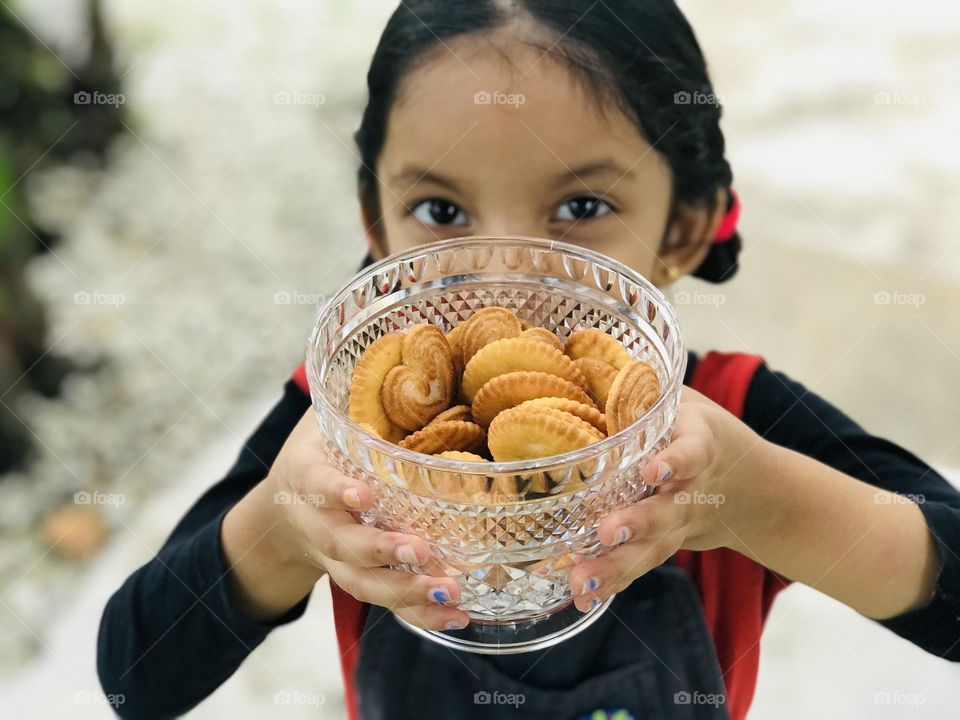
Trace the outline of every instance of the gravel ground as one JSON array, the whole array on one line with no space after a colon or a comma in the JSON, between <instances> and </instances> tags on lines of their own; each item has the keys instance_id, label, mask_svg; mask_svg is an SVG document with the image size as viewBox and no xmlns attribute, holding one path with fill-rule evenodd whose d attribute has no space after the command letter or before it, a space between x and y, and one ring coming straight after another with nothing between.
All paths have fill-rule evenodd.
<instances>
[{"instance_id":1,"label":"gravel ground","mask_svg":"<svg viewBox=\"0 0 960 720\"><path fill-rule=\"evenodd\" d=\"M56 254L34 262L31 280L51 305L55 349L73 357L108 361L97 374L74 377L58 401L36 400L22 411L40 439L42 454L35 468L0 482L0 522L5 542L0 558L0 698L21 717L103 717L93 666L96 623L104 600L132 568L149 558L182 510L226 467L300 355L317 301L348 277L362 253L351 138L362 103L366 62L393 1L251 4L176 1L159 6L113 0L107 6L126 86L131 134L116 141L106 173L78 165L27 177L35 212L66 235ZM683 3L703 43L726 112L725 125L745 215L743 271L734 283L718 288L686 280L674 294L692 348L750 349L842 407L874 432L893 438L939 466L960 468L960 442L954 399L960 386L960 328L950 314L960 301L960 254L956 253L960 151L955 135L960 7L940 2L921 13L857 0L839 5L817 0L768 6L755 0L716 4L698 0ZM764 663L752 718L957 717L956 668L927 656L811 590L792 587L779 600L763 642ZM340 687L325 590L320 587L307 619L272 636L231 681L191 716L341 717ZM113 534L106 550L83 570L46 552L34 528L44 511L80 490L110 493L114 502L97 506ZM24 19L69 61L78 25L67 0L19 2ZM307 703L277 707L275 692L306 692Z\"/></svg>"}]
</instances>

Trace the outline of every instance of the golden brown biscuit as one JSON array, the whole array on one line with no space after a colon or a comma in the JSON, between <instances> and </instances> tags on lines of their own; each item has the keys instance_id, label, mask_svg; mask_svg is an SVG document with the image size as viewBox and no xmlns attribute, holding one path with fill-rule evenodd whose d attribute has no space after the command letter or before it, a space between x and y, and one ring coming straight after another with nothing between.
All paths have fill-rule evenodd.
<instances>
[{"instance_id":1,"label":"golden brown biscuit","mask_svg":"<svg viewBox=\"0 0 960 720\"><path fill-rule=\"evenodd\" d=\"M349 398L349 418L355 422L368 425L377 436L395 443L403 438L405 434L402 428L393 423L386 414L381 397L381 392L384 380L390 371L401 363L404 335L392 332L379 338L366 348L356 363L352 377Z\"/></svg>"},{"instance_id":2,"label":"golden brown biscuit","mask_svg":"<svg viewBox=\"0 0 960 720\"><path fill-rule=\"evenodd\" d=\"M522 331L520 321L514 313L506 308L495 306L490 306L479 310L466 321L460 340L461 356L465 365L483 346L500 339L518 337Z\"/></svg>"},{"instance_id":3,"label":"golden brown biscuit","mask_svg":"<svg viewBox=\"0 0 960 720\"><path fill-rule=\"evenodd\" d=\"M622 344L609 335L594 328L588 328L573 333L567 340L565 349L568 356L575 360L580 358L589 357L603 360L618 370L630 361L631 357Z\"/></svg>"},{"instance_id":4,"label":"golden brown biscuit","mask_svg":"<svg viewBox=\"0 0 960 720\"><path fill-rule=\"evenodd\" d=\"M656 403L660 395L660 384L656 373L651 366L640 360L633 360L619 370L608 395L605 413L609 435L613 435L637 420Z\"/></svg>"},{"instance_id":5,"label":"golden brown biscuit","mask_svg":"<svg viewBox=\"0 0 960 720\"><path fill-rule=\"evenodd\" d=\"M520 333L520 337L529 337L542 340L555 347L562 352L564 348L562 341L552 332L544 328L538 327L534 327L525 330Z\"/></svg>"},{"instance_id":6,"label":"golden brown biscuit","mask_svg":"<svg viewBox=\"0 0 960 720\"><path fill-rule=\"evenodd\" d=\"M480 449L483 444L485 433L482 427L472 422L456 421L446 421L429 425L402 439L398 444L407 449L431 455L450 450L474 452Z\"/></svg>"},{"instance_id":7,"label":"golden brown biscuit","mask_svg":"<svg viewBox=\"0 0 960 720\"><path fill-rule=\"evenodd\" d=\"M416 430L427 424L431 419L450 405L455 387L455 379L451 348L442 331L432 324L413 325L404 335L401 351L401 364L392 368L384 378L381 394L383 408L390 421L405 430Z\"/></svg>"},{"instance_id":8,"label":"golden brown biscuit","mask_svg":"<svg viewBox=\"0 0 960 720\"><path fill-rule=\"evenodd\" d=\"M463 332L465 327L465 323L461 323L453 328L450 332L446 334L446 338L451 349L454 365L456 378L458 378L462 375L464 364L462 359L461 340Z\"/></svg>"},{"instance_id":9,"label":"golden brown biscuit","mask_svg":"<svg viewBox=\"0 0 960 720\"><path fill-rule=\"evenodd\" d=\"M587 381L587 390L601 412L605 411L605 407L610 388L617 373L617 369L605 361L590 357L584 357L573 360L573 365L580 371Z\"/></svg>"},{"instance_id":10,"label":"golden brown biscuit","mask_svg":"<svg viewBox=\"0 0 960 720\"><path fill-rule=\"evenodd\" d=\"M488 446L495 461L501 462L532 459L556 455L579 449L603 439L603 435L589 423L567 412L548 407L521 407L517 406L503 411L495 417L490 426L488 436Z\"/></svg>"},{"instance_id":11,"label":"golden brown biscuit","mask_svg":"<svg viewBox=\"0 0 960 720\"><path fill-rule=\"evenodd\" d=\"M474 397L471 407L471 412L475 422L486 427L500 411L534 398L549 396L567 398L589 405L593 404L589 397L579 385L553 374L539 371L515 371L493 377L483 385Z\"/></svg>"},{"instance_id":12,"label":"golden brown biscuit","mask_svg":"<svg viewBox=\"0 0 960 720\"><path fill-rule=\"evenodd\" d=\"M471 414L470 406L459 404L451 407L441 412L432 419L428 425L446 421L457 420L471 422L473 421Z\"/></svg>"},{"instance_id":13,"label":"golden brown biscuit","mask_svg":"<svg viewBox=\"0 0 960 720\"><path fill-rule=\"evenodd\" d=\"M484 384L494 377L514 371L538 371L556 375L584 387L586 382L581 373L574 367L570 358L545 342L527 337L517 337L494 341L480 349L471 359L465 368L462 383L463 394L471 401Z\"/></svg>"},{"instance_id":14,"label":"golden brown biscuit","mask_svg":"<svg viewBox=\"0 0 960 720\"><path fill-rule=\"evenodd\" d=\"M591 404L590 405L564 397L545 396L532 399L519 404L518 407L534 407L538 406L549 407L570 413L589 423L601 433L606 434L606 421L604 415Z\"/></svg>"}]
</instances>

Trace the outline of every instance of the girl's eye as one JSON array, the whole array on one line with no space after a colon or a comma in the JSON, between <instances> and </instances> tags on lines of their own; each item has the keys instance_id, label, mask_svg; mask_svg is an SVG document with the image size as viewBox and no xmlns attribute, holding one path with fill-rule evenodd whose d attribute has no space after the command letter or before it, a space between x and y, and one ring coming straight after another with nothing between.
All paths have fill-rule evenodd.
<instances>
[{"instance_id":1,"label":"girl's eye","mask_svg":"<svg viewBox=\"0 0 960 720\"><path fill-rule=\"evenodd\" d=\"M425 225L464 225L468 224L467 216L457 205L441 199L429 199L418 203L412 210L412 215Z\"/></svg>"},{"instance_id":2,"label":"girl's eye","mask_svg":"<svg viewBox=\"0 0 960 720\"><path fill-rule=\"evenodd\" d=\"M612 211L611 205L595 196L586 195L573 198L561 204L557 210L554 220L567 221L577 221L591 219L602 216Z\"/></svg>"}]
</instances>

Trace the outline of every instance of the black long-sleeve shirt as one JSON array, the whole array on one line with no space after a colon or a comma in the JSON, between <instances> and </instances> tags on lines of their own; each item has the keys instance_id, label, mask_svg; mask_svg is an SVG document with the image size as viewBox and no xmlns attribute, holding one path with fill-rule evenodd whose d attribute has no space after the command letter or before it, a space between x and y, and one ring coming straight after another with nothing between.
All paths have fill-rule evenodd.
<instances>
[{"instance_id":1,"label":"black long-sleeve shirt","mask_svg":"<svg viewBox=\"0 0 960 720\"><path fill-rule=\"evenodd\" d=\"M181 715L210 694L231 675L273 628L298 618L306 608L307 597L274 622L255 621L243 614L229 586L219 530L225 513L265 476L288 435L311 402L291 380L279 401L244 445L236 462L224 478L211 487L182 518L155 558L133 573L107 603L100 626L97 666L105 693L125 696L118 713L128 718L156 718ZM919 608L879 623L929 652L958 662L960 655L960 493L916 456L889 441L871 435L839 410L784 375L761 365L748 389L742 420L767 440L802 453L876 487L910 496L917 501L933 536L942 565L932 598ZM685 381L689 381L698 359L691 353Z\"/></svg>"}]
</instances>

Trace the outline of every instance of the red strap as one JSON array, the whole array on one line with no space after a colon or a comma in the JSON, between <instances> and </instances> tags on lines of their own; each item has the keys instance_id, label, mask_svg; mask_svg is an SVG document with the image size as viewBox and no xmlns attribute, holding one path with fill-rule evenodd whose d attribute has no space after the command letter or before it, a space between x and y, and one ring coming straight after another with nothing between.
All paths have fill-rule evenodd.
<instances>
[{"instance_id":1,"label":"red strap","mask_svg":"<svg viewBox=\"0 0 960 720\"><path fill-rule=\"evenodd\" d=\"M727 704L732 720L740 720L745 717L753 697L759 665L759 644L764 622L774 597L788 583L754 561L732 550L722 548L701 552L681 550L675 555L677 564L689 572L700 593L707 625L713 638L726 686ZM711 399L738 417L742 417L746 395L755 372L763 361L759 355L710 352L697 363L690 386Z\"/></svg>"},{"instance_id":2,"label":"red strap","mask_svg":"<svg viewBox=\"0 0 960 720\"><path fill-rule=\"evenodd\" d=\"M301 363L292 373L291 378L297 385L302 392L309 397L310 393L306 372L305 363Z\"/></svg>"}]
</instances>

